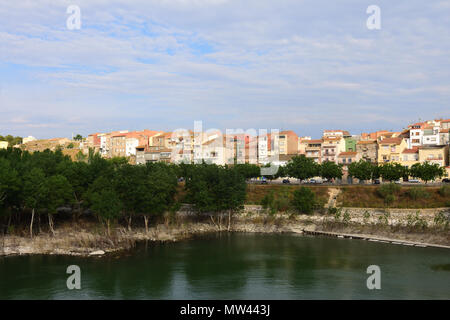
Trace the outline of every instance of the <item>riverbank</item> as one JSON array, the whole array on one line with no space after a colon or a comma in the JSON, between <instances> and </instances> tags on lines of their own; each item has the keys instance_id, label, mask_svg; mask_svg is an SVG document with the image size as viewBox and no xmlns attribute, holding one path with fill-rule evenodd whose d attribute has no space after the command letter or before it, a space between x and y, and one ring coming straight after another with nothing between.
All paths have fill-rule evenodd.
<instances>
[{"instance_id":1,"label":"riverbank","mask_svg":"<svg viewBox=\"0 0 450 320\"><path fill-rule=\"evenodd\" d=\"M269 214L260 205L247 206L241 213L234 215L228 231L228 221L226 216L220 221L207 216L199 217L195 215L187 208L180 210L175 221L166 224L162 223L150 227L147 233L143 227L133 227L130 231L123 227L114 228L110 237L106 236L104 226L92 221L65 222L57 227L54 235L45 232L37 235L32 238L15 235L5 235L0 240L0 256L35 254L86 256L99 256L133 248L138 241L172 242L185 240L198 234L224 231L258 233L301 233L305 230L309 232L326 232L344 236L351 234L359 235L363 238L380 238L392 242L401 241L416 244L446 246L450 247L450 230L435 224L435 219L438 214L447 213L449 208L429 209L421 211L404 209L387 210L377 209L343 208L332 214L294 215L287 213ZM422 224L416 225L417 220Z\"/></svg>"}]
</instances>

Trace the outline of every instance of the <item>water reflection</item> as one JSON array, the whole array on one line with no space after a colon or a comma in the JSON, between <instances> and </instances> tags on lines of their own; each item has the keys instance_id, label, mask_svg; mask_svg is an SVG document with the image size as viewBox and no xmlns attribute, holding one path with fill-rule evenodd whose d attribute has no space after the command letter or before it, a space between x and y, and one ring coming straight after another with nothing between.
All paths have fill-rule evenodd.
<instances>
[{"instance_id":1,"label":"water reflection","mask_svg":"<svg viewBox=\"0 0 450 320\"><path fill-rule=\"evenodd\" d=\"M143 243L123 257L112 256L100 258L88 258L57 256L31 256L0 258L0 299L318 299L352 299L392 298L403 299L433 298L450 299L450 273L445 271L450 264L450 257L447 250L428 248L418 248L354 240L290 235L238 234L221 233L178 243L163 244ZM82 275L82 290L67 290L66 285L66 267L72 264L80 265ZM382 290L368 290L366 286L366 268L372 264L379 265L382 271Z\"/></svg>"}]
</instances>

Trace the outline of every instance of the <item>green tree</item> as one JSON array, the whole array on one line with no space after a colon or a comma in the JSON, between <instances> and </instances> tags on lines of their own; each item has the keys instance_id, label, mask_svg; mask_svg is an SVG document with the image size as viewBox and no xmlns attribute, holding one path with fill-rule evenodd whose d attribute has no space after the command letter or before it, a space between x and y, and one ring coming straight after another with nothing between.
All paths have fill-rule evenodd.
<instances>
[{"instance_id":1,"label":"green tree","mask_svg":"<svg viewBox=\"0 0 450 320\"><path fill-rule=\"evenodd\" d=\"M338 178L341 179L343 175L342 170L342 166L335 163L336 162L328 161L324 161L320 166L320 176L325 179L329 180Z\"/></svg>"},{"instance_id":2,"label":"green tree","mask_svg":"<svg viewBox=\"0 0 450 320\"><path fill-rule=\"evenodd\" d=\"M136 211L143 215L146 232L148 232L148 219L149 215L158 216L171 209L175 202L174 198L176 193L177 181L176 173L171 166L163 165L149 165L145 168L147 173L141 176L141 181L138 182L138 186L136 192L138 201Z\"/></svg>"},{"instance_id":3,"label":"green tree","mask_svg":"<svg viewBox=\"0 0 450 320\"><path fill-rule=\"evenodd\" d=\"M373 177L375 169L375 166L371 163L367 161L361 160L360 161L351 163L348 167L348 169L349 175L361 181L371 180Z\"/></svg>"},{"instance_id":4,"label":"green tree","mask_svg":"<svg viewBox=\"0 0 450 320\"><path fill-rule=\"evenodd\" d=\"M64 176L60 175L55 175L45 179L42 190L45 198L43 202L48 212L48 219L50 231L54 234L54 230L53 215L57 213L58 208L64 205L69 203L73 198L73 191L72 187L68 181Z\"/></svg>"},{"instance_id":5,"label":"green tree","mask_svg":"<svg viewBox=\"0 0 450 320\"><path fill-rule=\"evenodd\" d=\"M412 165L409 171L410 171L410 175L416 178L418 178L426 182L434 180L439 177L440 179L445 173L445 168L440 166L436 163L432 164L428 162L423 162L425 163L416 163Z\"/></svg>"},{"instance_id":6,"label":"green tree","mask_svg":"<svg viewBox=\"0 0 450 320\"><path fill-rule=\"evenodd\" d=\"M234 165L235 170L236 170L246 179L256 178L260 176L260 167L254 164L249 164L245 163L247 164L238 164Z\"/></svg>"},{"instance_id":7,"label":"green tree","mask_svg":"<svg viewBox=\"0 0 450 320\"><path fill-rule=\"evenodd\" d=\"M394 181L399 180L399 179L408 175L408 169L398 163L394 163L390 162L389 163L385 163L381 166L380 171L381 176L383 180Z\"/></svg>"},{"instance_id":8,"label":"green tree","mask_svg":"<svg viewBox=\"0 0 450 320\"><path fill-rule=\"evenodd\" d=\"M293 207L301 213L310 214L313 210L316 204L315 194L314 193L310 188L302 186L302 187L294 191L292 203Z\"/></svg>"},{"instance_id":9,"label":"green tree","mask_svg":"<svg viewBox=\"0 0 450 320\"><path fill-rule=\"evenodd\" d=\"M46 177L42 169L38 168L33 168L32 170L24 175L23 182L24 204L26 207L31 209L32 213L30 225L30 237L33 238L33 224L36 211L44 208L46 192L45 189L45 181Z\"/></svg>"},{"instance_id":10,"label":"green tree","mask_svg":"<svg viewBox=\"0 0 450 320\"><path fill-rule=\"evenodd\" d=\"M219 230L221 227L221 213L228 212L228 230L230 230L231 220L232 214L237 210L242 207L246 196L246 187L245 178L236 170L232 168L219 166L212 164L201 164L196 166L191 170L190 175L186 181L187 198L198 212L219 214ZM209 216L213 219L212 215Z\"/></svg>"},{"instance_id":11,"label":"green tree","mask_svg":"<svg viewBox=\"0 0 450 320\"><path fill-rule=\"evenodd\" d=\"M92 206L91 205L92 210L99 218L102 221L106 224L107 230L107 235L110 236L111 234L110 229L111 221L114 221L120 216L122 208L122 204L116 192L109 188L110 189L105 189L94 192L90 195Z\"/></svg>"},{"instance_id":12,"label":"green tree","mask_svg":"<svg viewBox=\"0 0 450 320\"><path fill-rule=\"evenodd\" d=\"M295 156L290 160L286 166L286 169L289 176L302 180L308 179L319 175L320 171L320 166L311 159L303 155Z\"/></svg>"},{"instance_id":13,"label":"green tree","mask_svg":"<svg viewBox=\"0 0 450 320\"><path fill-rule=\"evenodd\" d=\"M82 135L78 134L73 138L73 140L78 141L82 141L83 139Z\"/></svg>"}]
</instances>

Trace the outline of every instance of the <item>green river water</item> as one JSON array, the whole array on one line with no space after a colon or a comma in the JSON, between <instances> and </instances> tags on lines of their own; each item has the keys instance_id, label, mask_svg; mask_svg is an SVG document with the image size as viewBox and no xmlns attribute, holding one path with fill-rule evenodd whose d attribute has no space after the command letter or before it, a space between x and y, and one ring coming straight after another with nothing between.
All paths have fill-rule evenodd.
<instances>
[{"instance_id":1,"label":"green river water","mask_svg":"<svg viewBox=\"0 0 450 320\"><path fill-rule=\"evenodd\" d=\"M445 249L413 247L356 240L306 236L291 234L253 234L225 233L208 235L182 242L161 244L141 243L134 249L121 255L98 258L35 255L0 258L0 299L450 299L450 250ZM68 290L66 284L67 277L66 270L69 265L78 265L81 270L81 290ZM381 270L381 290L369 290L365 283L370 275L365 272L369 265L378 265Z\"/></svg>"}]
</instances>

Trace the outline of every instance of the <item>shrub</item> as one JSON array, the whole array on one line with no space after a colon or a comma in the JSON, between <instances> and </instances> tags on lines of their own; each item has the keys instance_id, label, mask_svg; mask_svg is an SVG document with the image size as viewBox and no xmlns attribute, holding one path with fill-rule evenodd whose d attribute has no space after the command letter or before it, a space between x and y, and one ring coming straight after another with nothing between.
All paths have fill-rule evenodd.
<instances>
[{"instance_id":1,"label":"shrub","mask_svg":"<svg viewBox=\"0 0 450 320\"><path fill-rule=\"evenodd\" d=\"M295 209L301 213L305 213L308 214L312 213L316 203L315 195L310 188L305 187L301 187L301 188L294 191L293 197L292 204Z\"/></svg>"},{"instance_id":2,"label":"shrub","mask_svg":"<svg viewBox=\"0 0 450 320\"><path fill-rule=\"evenodd\" d=\"M333 207L329 207L327 211L328 215L335 215L337 213L338 209L339 208Z\"/></svg>"},{"instance_id":3,"label":"shrub","mask_svg":"<svg viewBox=\"0 0 450 320\"><path fill-rule=\"evenodd\" d=\"M277 211L286 211L289 209L291 201L290 202L289 195L289 191L287 190L283 191L285 192L280 193L274 203L274 209Z\"/></svg>"},{"instance_id":4,"label":"shrub","mask_svg":"<svg viewBox=\"0 0 450 320\"><path fill-rule=\"evenodd\" d=\"M444 227L442 228L446 229L449 227L450 223L450 218L445 215L444 212L441 211L435 215L434 220L434 224L439 227Z\"/></svg>"},{"instance_id":5,"label":"shrub","mask_svg":"<svg viewBox=\"0 0 450 320\"><path fill-rule=\"evenodd\" d=\"M426 229L428 225L427 221L424 218L420 217L420 211L417 211L415 215L411 214L410 213L407 217L407 226L411 228Z\"/></svg>"},{"instance_id":6,"label":"shrub","mask_svg":"<svg viewBox=\"0 0 450 320\"><path fill-rule=\"evenodd\" d=\"M450 186L442 186L439 190L439 194L443 197L450 197Z\"/></svg>"},{"instance_id":7,"label":"shrub","mask_svg":"<svg viewBox=\"0 0 450 320\"><path fill-rule=\"evenodd\" d=\"M272 190L271 192L265 195L261 201L261 204L264 209L269 209L267 208L273 209L274 203L274 191Z\"/></svg>"},{"instance_id":8,"label":"shrub","mask_svg":"<svg viewBox=\"0 0 450 320\"><path fill-rule=\"evenodd\" d=\"M337 208L334 213L334 217L335 221L339 221L342 214L342 208Z\"/></svg>"},{"instance_id":9,"label":"shrub","mask_svg":"<svg viewBox=\"0 0 450 320\"><path fill-rule=\"evenodd\" d=\"M422 187L414 187L408 190L408 194L411 199L416 200L422 198L428 198L430 197L430 193Z\"/></svg>"},{"instance_id":10,"label":"shrub","mask_svg":"<svg viewBox=\"0 0 450 320\"><path fill-rule=\"evenodd\" d=\"M388 205L392 204L396 199L396 198L393 194L389 194L385 196L384 199L385 204Z\"/></svg>"},{"instance_id":11,"label":"shrub","mask_svg":"<svg viewBox=\"0 0 450 320\"><path fill-rule=\"evenodd\" d=\"M385 184L378 187L377 191L378 195L385 199L388 196L396 194L400 191L401 187L398 185L394 183L388 183L390 184Z\"/></svg>"},{"instance_id":12,"label":"shrub","mask_svg":"<svg viewBox=\"0 0 450 320\"><path fill-rule=\"evenodd\" d=\"M363 214L363 222L366 224L368 221L370 217L370 212L366 210L365 210Z\"/></svg>"},{"instance_id":13,"label":"shrub","mask_svg":"<svg viewBox=\"0 0 450 320\"><path fill-rule=\"evenodd\" d=\"M389 211L387 211L382 215L381 215L378 217L379 223L386 225L388 225L389 221L390 214Z\"/></svg>"},{"instance_id":14,"label":"shrub","mask_svg":"<svg viewBox=\"0 0 450 320\"><path fill-rule=\"evenodd\" d=\"M346 225L347 224L350 222L350 218L351 218L349 213L347 209L344 213L343 218L342 222L343 221Z\"/></svg>"}]
</instances>

